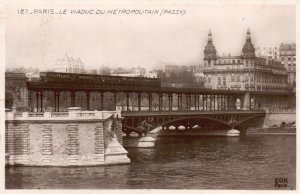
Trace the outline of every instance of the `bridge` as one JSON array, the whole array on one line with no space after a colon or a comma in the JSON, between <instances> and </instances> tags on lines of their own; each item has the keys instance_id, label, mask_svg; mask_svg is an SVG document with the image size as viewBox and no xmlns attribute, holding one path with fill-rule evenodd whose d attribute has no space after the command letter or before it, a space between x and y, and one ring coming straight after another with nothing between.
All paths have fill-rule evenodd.
<instances>
[{"instance_id":1,"label":"bridge","mask_svg":"<svg viewBox=\"0 0 300 194\"><path fill-rule=\"evenodd\" d=\"M195 127L202 127L215 126L221 128L227 128L234 127L241 129L248 123L253 123L253 120L264 117L265 113L264 108L289 108L288 103L291 96L296 95L290 92L254 91L224 90L215 90L204 88L185 88L161 87L159 79L95 75L46 72L41 74L40 80L27 81L27 87L30 93L29 98L30 105L33 112L43 112L50 108L56 112L65 111L70 107L81 107L85 110L122 110L123 124L123 132L128 135L132 132L139 132L138 127L146 123L151 124L151 128L161 126L166 130L173 126L176 130L182 125L186 130Z\"/></svg>"},{"instance_id":2,"label":"bridge","mask_svg":"<svg viewBox=\"0 0 300 194\"><path fill-rule=\"evenodd\" d=\"M158 79L131 78L78 74L52 73L41 75L40 79L25 82L29 93L29 112L6 112L6 119L5 126L7 163L13 165L48 165L52 166L87 165L97 165L123 163L128 163L127 153L122 146L132 147L154 147L155 139L149 136L127 138L123 136L122 132L129 136L134 132L140 135L157 127L161 127L166 131L194 133L192 131L206 132L206 130L218 135L236 136L246 131L247 127L261 125L266 113L264 108L270 106L284 108L288 108L289 97L294 94L287 93L227 90L214 90L202 88L183 88L161 87ZM12 89L6 92L14 92ZM121 111L122 118L119 117ZM64 149L54 149L58 147Z\"/></svg>"},{"instance_id":3,"label":"bridge","mask_svg":"<svg viewBox=\"0 0 300 194\"><path fill-rule=\"evenodd\" d=\"M229 129L234 128L239 130L243 132L247 127L252 126L254 127L262 124L261 120L265 117L266 112L263 110L234 110L212 111L203 111L193 110L191 111L167 111L159 112L155 111L133 112L124 111L121 113L124 118L122 125L122 131L128 136L133 132L141 134L139 128L143 122L148 122L151 126L150 130L151 130L157 127L161 127L165 130L170 130L173 125L174 130L179 130L180 126L184 127L184 130L189 130L194 128L201 129Z\"/></svg>"}]
</instances>

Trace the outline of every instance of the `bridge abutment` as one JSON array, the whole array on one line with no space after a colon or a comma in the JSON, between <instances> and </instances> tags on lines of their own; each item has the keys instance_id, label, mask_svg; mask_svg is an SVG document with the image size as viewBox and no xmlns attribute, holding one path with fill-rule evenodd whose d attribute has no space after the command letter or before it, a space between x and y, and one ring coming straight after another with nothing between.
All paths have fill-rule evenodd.
<instances>
[{"instance_id":1,"label":"bridge abutment","mask_svg":"<svg viewBox=\"0 0 300 194\"><path fill-rule=\"evenodd\" d=\"M86 166L130 163L130 159L127 156L127 152L122 146L121 118L115 118L111 115L120 115L120 112L112 111L77 111L59 112L30 113L26 112L20 113L6 112L6 157L8 165L41 166Z\"/></svg>"},{"instance_id":2,"label":"bridge abutment","mask_svg":"<svg viewBox=\"0 0 300 194\"><path fill-rule=\"evenodd\" d=\"M296 124L296 111L267 111L266 116L263 123L263 127L280 126L284 123L286 124L295 122Z\"/></svg>"}]
</instances>

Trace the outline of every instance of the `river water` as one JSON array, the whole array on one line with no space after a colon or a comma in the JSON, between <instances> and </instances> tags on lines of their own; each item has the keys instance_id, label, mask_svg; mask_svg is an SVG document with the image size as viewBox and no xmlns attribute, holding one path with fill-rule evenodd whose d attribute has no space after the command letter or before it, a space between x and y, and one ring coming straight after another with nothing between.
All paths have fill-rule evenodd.
<instances>
[{"instance_id":1,"label":"river water","mask_svg":"<svg viewBox=\"0 0 300 194\"><path fill-rule=\"evenodd\" d=\"M215 137L164 137L158 138L155 148L147 149L135 148L127 149L132 162L127 165L123 165L92 167L12 167L6 168L6 188L9 189L79 189L194 189L279 189L274 186L275 182L275 178L288 178L287 189L295 189L296 181L296 136L272 135L252 135L250 136L233 138Z\"/></svg>"}]
</instances>

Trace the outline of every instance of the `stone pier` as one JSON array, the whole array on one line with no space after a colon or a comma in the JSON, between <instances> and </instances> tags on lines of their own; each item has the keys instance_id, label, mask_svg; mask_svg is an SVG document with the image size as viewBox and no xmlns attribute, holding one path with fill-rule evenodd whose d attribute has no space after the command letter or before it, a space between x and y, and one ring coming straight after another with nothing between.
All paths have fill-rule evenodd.
<instances>
[{"instance_id":1,"label":"stone pier","mask_svg":"<svg viewBox=\"0 0 300 194\"><path fill-rule=\"evenodd\" d=\"M155 142L159 133L162 129L162 127L158 127L150 131L147 135L142 137L138 136L138 134L130 136L124 136L123 139L123 146L126 148L151 148L155 147Z\"/></svg>"},{"instance_id":2,"label":"stone pier","mask_svg":"<svg viewBox=\"0 0 300 194\"><path fill-rule=\"evenodd\" d=\"M124 140L124 147L127 148L151 148L155 147L155 143L156 139L153 137L146 135L148 136L140 137L124 137L123 142Z\"/></svg>"},{"instance_id":3,"label":"stone pier","mask_svg":"<svg viewBox=\"0 0 300 194\"><path fill-rule=\"evenodd\" d=\"M11 165L38 166L82 166L105 165L130 163L130 159L127 156L127 151L123 148L122 143L121 128L122 128L120 112L112 111L82 111L77 108L72 108L67 112L52 112L36 113L26 112L20 113L10 112L6 112L6 136L5 140L6 146L6 164Z\"/></svg>"}]
</instances>

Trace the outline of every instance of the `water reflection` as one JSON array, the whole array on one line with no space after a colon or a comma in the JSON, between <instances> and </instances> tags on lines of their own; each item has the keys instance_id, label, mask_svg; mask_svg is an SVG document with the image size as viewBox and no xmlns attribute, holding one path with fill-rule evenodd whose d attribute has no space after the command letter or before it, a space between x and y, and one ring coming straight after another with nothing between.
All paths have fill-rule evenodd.
<instances>
[{"instance_id":1,"label":"water reflection","mask_svg":"<svg viewBox=\"0 0 300 194\"><path fill-rule=\"evenodd\" d=\"M56 167L26 167L6 168L6 188L34 188L97 189L128 189L132 188L149 189L274 189L274 179L278 177L285 177L289 179L288 189L295 188L296 175L295 171L296 167L296 140L295 136L247 136L249 137L234 138L214 137L180 138L168 137L158 138L155 149L140 149L132 148L128 149L128 154L131 159L132 163L128 165L93 167L62 168Z\"/></svg>"}]
</instances>

